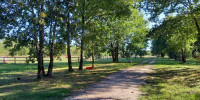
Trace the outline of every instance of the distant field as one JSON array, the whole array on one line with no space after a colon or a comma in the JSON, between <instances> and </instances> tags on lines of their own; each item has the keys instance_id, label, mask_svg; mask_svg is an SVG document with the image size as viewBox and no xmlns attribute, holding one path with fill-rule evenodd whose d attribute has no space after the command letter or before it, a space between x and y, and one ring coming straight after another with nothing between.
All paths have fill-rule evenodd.
<instances>
[{"instance_id":1,"label":"distant field","mask_svg":"<svg viewBox=\"0 0 200 100\"><path fill-rule=\"evenodd\" d=\"M153 66L155 69L154 73L149 74L148 76L147 83L146 85L142 87L142 89L146 94L145 96L140 99L144 100L200 100L200 63L195 59L188 59L187 63L184 63L184 64L180 61L175 61L171 59L165 58L159 58L155 64Z\"/></svg>"},{"instance_id":2,"label":"distant field","mask_svg":"<svg viewBox=\"0 0 200 100\"><path fill-rule=\"evenodd\" d=\"M91 61L85 61L84 64L84 69L83 71L79 71L77 70L79 63L77 62L73 62L73 67L76 71L72 73L70 73L66 70L68 70L67 62L56 62L54 68L53 73L54 71L54 77L52 78L45 78L39 82L36 78L37 70L37 64L0 64L0 100L60 100L64 97L69 95L74 91L79 90L84 88L90 84L101 80L111 73L116 72L122 69L133 66L149 58L144 58L132 59L133 63L128 63L127 59L123 58L121 58L119 63L112 63L112 59L103 59L96 61L95 62L95 68L92 70L85 70L85 67L90 66L91 66ZM45 63L45 66L47 70L48 63ZM17 80L17 78L21 78L21 80Z\"/></svg>"}]
</instances>

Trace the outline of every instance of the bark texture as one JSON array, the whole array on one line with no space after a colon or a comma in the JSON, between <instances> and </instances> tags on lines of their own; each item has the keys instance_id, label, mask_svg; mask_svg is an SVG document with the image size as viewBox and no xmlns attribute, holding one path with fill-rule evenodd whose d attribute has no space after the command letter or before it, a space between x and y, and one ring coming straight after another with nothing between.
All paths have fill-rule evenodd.
<instances>
[{"instance_id":1,"label":"bark texture","mask_svg":"<svg viewBox=\"0 0 200 100\"><path fill-rule=\"evenodd\" d=\"M71 53L70 49L71 39L71 35L70 22L70 11L68 8L67 21L67 52L68 60L68 64L69 72L73 72L72 64L71 59ZM67 5L69 6L69 2Z\"/></svg>"},{"instance_id":2,"label":"bark texture","mask_svg":"<svg viewBox=\"0 0 200 100\"><path fill-rule=\"evenodd\" d=\"M43 23L39 25L39 41L40 39L39 45L38 60L38 73L37 78L40 79L41 79L41 73L42 71L42 75L45 76L44 66L43 61L43 56L44 42L44 27ZM43 2L42 2L39 13L43 12L44 10ZM40 20L44 20L43 19L40 15L39 18Z\"/></svg>"}]
</instances>

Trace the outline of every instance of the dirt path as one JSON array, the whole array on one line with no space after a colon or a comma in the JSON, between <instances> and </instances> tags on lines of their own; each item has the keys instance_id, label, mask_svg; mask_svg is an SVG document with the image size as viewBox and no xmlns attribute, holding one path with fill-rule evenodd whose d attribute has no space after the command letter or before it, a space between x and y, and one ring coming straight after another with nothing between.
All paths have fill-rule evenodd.
<instances>
[{"instance_id":1,"label":"dirt path","mask_svg":"<svg viewBox=\"0 0 200 100\"><path fill-rule=\"evenodd\" d=\"M96 83L89 87L87 89L76 93L71 96L64 98L64 100L137 100L142 93L139 89L141 88L139 88L143 83L144 85L144 79L148 73L152 71L152 67L151 64L155 62L155 60L151 60L149 64L149 65L144 66L141 64L136 67L136 66L123 70L119 71L121 72L114 73L112 74L102 81L98 83Z\"/></svg>"}]
</instances>

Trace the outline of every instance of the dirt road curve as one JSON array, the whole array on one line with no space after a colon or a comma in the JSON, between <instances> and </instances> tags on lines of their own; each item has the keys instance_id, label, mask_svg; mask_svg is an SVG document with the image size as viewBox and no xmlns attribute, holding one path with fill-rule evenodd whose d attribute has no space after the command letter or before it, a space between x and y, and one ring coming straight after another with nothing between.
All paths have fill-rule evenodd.
<instances>
[{"instance_id":1,"label":"dirt road curve","mask_svg":"<svg viewBox=\"0 0 200 100\"><path fill-rule=\"evenodd\" d=\"M152 70L151 64L155 62L155 60L151 60L149 65L143 66L142 64L135 67L135 66L121 71L116 73L112 74L102 81L98 83L94 84L86 89L86 90L81 91L76 93L71 96L64 98L64 100L137 100L143 92L139 91L139 87L143 84L144 84L144 78L145 78L147 73L151 72Z\"/></svg>"}]
</instances>

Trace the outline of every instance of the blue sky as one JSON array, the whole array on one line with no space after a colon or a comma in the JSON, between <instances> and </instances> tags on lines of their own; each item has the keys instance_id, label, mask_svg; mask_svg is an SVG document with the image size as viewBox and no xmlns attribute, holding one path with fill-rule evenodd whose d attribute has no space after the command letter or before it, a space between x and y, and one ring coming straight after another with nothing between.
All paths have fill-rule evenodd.
<instances>
[{"instance_id":1,"label":"blue sky","mask_svg":"<svg viewBox=\"0 0 200 100\"><path fill-rule=\"evenodd\" d=\"M149 19L151 15L146 13L144 10L141 10L141 12L142 12L144 16L142 17L146 20L148 20L149 22L147 28L150 29L155 25L157 24L157 25L160 23L156 22L158 23L154 22L153 22L149 21L149 20ZM148 44L147 50L151 50L151 45L152 47L151 39L150 41L149 39ZM165 17L164 13L163 13L159 16L159 20L162 21Z\"/></svg>"}]
</instances>

